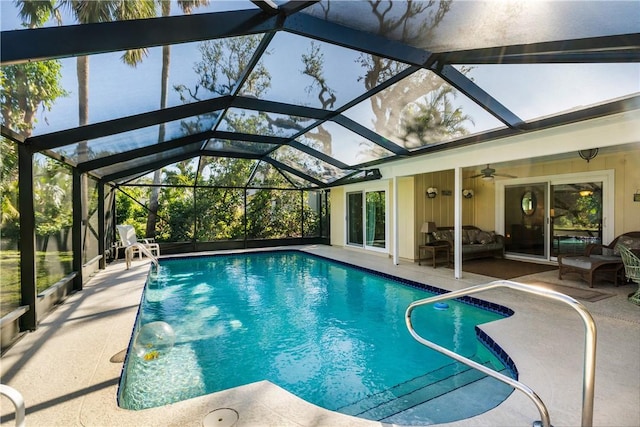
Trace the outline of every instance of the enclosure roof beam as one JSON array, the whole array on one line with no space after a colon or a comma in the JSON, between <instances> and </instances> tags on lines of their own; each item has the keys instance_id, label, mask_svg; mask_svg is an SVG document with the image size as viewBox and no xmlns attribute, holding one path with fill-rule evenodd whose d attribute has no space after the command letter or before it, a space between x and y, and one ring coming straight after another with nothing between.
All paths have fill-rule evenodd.
<instances>
[{"instance_id":1,"label":"enclosure roof beam","mask_svg":"<svg viewBox=\"0 0 640 427\"><path fill-rule=\"evenodd\" d=\"M25 142L25 137L21 134L7 127L3 124L0 127L1 132L0 133L3 136L15 142L20 144L24 144Z\"/></svg>"},{"instance_id":2,"label":"enclosure roof beam","mask_svg":"<svg viewBox=\"0 0 640 427\"><path fill-rule=\"evenodd\" d=\"M298 170L291 167L272 158L265 157L261 159L269 163L275 167L279 169L284 170L305 180L317 185L321 187L326 187L326 184L319 180Z\"/></svg>"},{"instance_id":3,"label":"enclosure roof beam","mask_svg":"<svg viewBox=\"0 0 640 427\"><path fill-rule=\"evenodd\" d=\"M198 154L197 150L178 154L170 157L142 164L135 167L113 173L106 175L101 178L101 182L115 182L134 175L147 173L163 167L170 164L189 159Z\"/></svg>"},{"instance_id":4,"label":"enclosure roof beam","mask_svg":"<svg viewBox=\"0 0 640 427\"><path fill-rule=\"evenodd\" d=\"M120 153L115 154L96 159L90 160L76 165L81 171L86 172L119 163L150 155L159 153L201 141L206 141L214 138L219 139L257 143L274 144L282 145L288 143L288 139L280 137L219 131L206 131L200 133L189 135L160 143L154 144Z\"/></svg>"},{"instance_id":5,"label":"enclosure roof beam","mask_svg":"<svg viewBox=\"0 0 640 427\"><path fill-rule=\"evenodd\" d=\"M298 13L286 19L283 25L283 29L289 32L318 40L340 46L391 59L413 65L421 66L428 62L432 53L423 49L418 48L372 33L363 31L325 20L306 14Z\"/></svg>"},{"instance_id":6,"label":"enclosure roof beam","mask_svg":"<svg viewBox=\"0 0 640 427\"><path fill-rule=\"evenodd\" d=\"M523 129L527 124L510 110L481 88L475 83L451 65L445 65L440 66L436 65L433 70L442 78L499 120L511 128L518 129Z\"/></svg>"},{"instance_id":7,"label":"enclosure roof beam","mask_svg":"<svg viewBox=\"0 0 640 427\"><path fill-rule=\"evenodd\" d=\"M274 15L278 13L278 5L272 0L251 0L252 4L253 3L265 12Z\"/></svg>"},{"instance_id":8,"label":"enclosure roof beam","mask_svg":"<svg viewBox=\"0 0 640 427\"><path fill-rule=\"evenodd\" d=\"M276 144L280 145L289 143L289 138L266 135L254 134L250 134L238 132L234 132L215 130L217 131L206 132L211 135L210 138L224 139L228 140L252 142L257 143Z\"/></svg>"},{"instance_id":9,"label":"enclosure roof beam","mask_svg":"<svg viewBox=\"0 0 640 427\"><path fill-rule=\"evenodd\" d=\"M345 116L339 115L334 118L333 121L360 135L367 139L399 156L408 156L410 151L390 141L386 138L374 132Z\"/></svg>"},{"instance_id":10,"label":"enclosure roof beam","mask_svg":"<svg viewBox=\"0 0 640 427\"><path fill-rule=\"evenodd\" d=\"M303 152L341 169L350 169L350 166L326 154L294 140L288 143L288 145Z\"/></svg>"},{"instance_id":11,"label":"enclosure roof beam","mask_svg":"<svg viewBox=\"0 0 640 427\"><path fill-rule=\"evenodd\" d=\"M449 64L527 64L550 63L595 63L640 62L640 33L627 34L595 37L567 40L484 48L434 54L438 62Z\"/></svg>"},{"instance_id":12,"label":"enclosure roof beam","mask_svg":"<svg viewBox=\"0 0 640 427\"><path fill-rule=\"evenodd\" d=\"M242 159L249 159L258 160L262 159L262 155L254 153L246 153L233 151L219 150L202 150L200 154L201 156L220 157Z\"/></svg>"},{"instance_id":13,"label":"enclosure roof beam","mask_svg":"<svg viewBox=\"0 0 640 427\"><path fill-rule=\"evenodd\" d=\"M200 133L179 138L165 142L151 145L111 155L83 162L78 164L77 168L83 172L87 172L120 163L147 156L164 152L197 142L202 141L208 137L213 132L209 131L208 132Z\"/></svg>"},{"instance_id":14,"label":"enclosure roof beam","mask_svg":"<svg viewBox=\"0 0 640 427\"><path fill-rule=\"evenodd\" d=\"M232 11L121 21L6 31L2 32L0 42L0 65L6 65L38 60L53 59L160 46L238 36L274 31L278 28L278 17L258 9Z\"/></svg>"},{"instance_id":15,"label":"enclosure roof beam","mask_svg":"<svg viewBox=\"0 0 640 427\"><path fill-rule=\"evenodd\" d=\"M36 151L50 150L82 141L90 140L137 129L205 114L231 107L245 108L257 111L265 111L288 115L295 115L317 119L324 119L335 114L321 109L300 106L245 97L222 96L214 99L196 102L154 111L68 129L27 138L25 143L29 145ZM240 139L232 132L224 132L228 135L227 139ZM273 141L259 141L253 138L249 139L243 138L255 142L266 142L273 143ZM276 143L289 141L283 138Z\"/></svg>"},{"instance_id":16,"label":"enclosure roof beam","mask_svg":"<svg viewBox=\"0 0 640 427\"><path fill-rule=\"evenodd\" d=\"M292 0L279 6L279 10L285 14L285 16L289 16L302 10L315 4L319 2L319 0L311 0L307 1L297 0Z\"/></svg>"},{"instance_id":17,"label":"enclosure roof beam","mask_svg":"<svg viewBox=\"0 0 640 427\"><path fill-rule=\"evenodd\" d=\"M322 120L330 117L336 113L329 110L279 102L266 100L250 97L237 96L233 101L231 105L232 107L243 108L252 110L269 112L293 116L299 116Z\"/></svg>"},{"instance_id":18,"label":"enclosure roof beam","mask_svg":"<svg viewBox=\"0 0 640 427\"><path fill-rule=\"evenodd\" d=\"M36 151L40 151L57 148L78 142L95 139L106 136L173 121L208 113L226 108L233 99L230 95L221 97L187 104L111 120L77 127L28 138L25 142Z\"/></svg>"}]
</instances>

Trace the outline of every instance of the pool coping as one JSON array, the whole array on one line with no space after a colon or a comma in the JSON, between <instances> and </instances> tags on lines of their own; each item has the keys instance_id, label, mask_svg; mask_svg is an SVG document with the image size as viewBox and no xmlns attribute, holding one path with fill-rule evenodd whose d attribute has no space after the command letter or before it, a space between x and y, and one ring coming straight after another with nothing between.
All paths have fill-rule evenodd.
<instances>
[{"instance_id":1,"label":"pool coping","mask_svg":"<svg viewBox=\"0 0 640 427\"><path fill-rule=\"evenodd\" d=\"M389 274L317 254L307 252L303 250L287 248L270 248L256 252L232 252L221 254L190 254L183 256L175 256L158 260L160 265L165 261L213 258L221 258L277 254L290 254L301 255L365 272L374 276L380 277L401 285L422 290L438 295L450 292L444 289ZM140 317L142 306L148 286L153 274L160 269L151 263L145 282L130 339L119 379L116 400L119 408L131 410L141 410L137 409L123 408L121 404L123 388L126 381L126 369L130 359L136 330L140 325ZM510 356L485 332L478 325L474 325L474 329L478 343L482 345L505 366L509 373L514 379L518 381L518 370ZM500 315L504 318L512 316L515 312L506 306L467 296L454 299L454 300L467 305ZM495 405L487 407L487 411L493 409ZM459 420L469 419L468 416ZM153 407L143 409L153 409Z\"/></svg>"}]
</instances>

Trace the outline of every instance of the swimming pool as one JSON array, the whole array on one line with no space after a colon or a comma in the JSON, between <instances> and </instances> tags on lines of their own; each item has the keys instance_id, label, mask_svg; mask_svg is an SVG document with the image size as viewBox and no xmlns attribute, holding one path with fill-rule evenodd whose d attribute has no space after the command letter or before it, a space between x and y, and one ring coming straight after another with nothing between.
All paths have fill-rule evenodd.
<instances>
[{"instance_id":1,"label":"swimming pool","mask_svg":"<svg viewBox=\"0 0 640 427\"><path fill-rule=\"evenodd\" d=\"M162 260L158 271L152 270L144 292L120 384L119 405L127 409L141 409L159 406L266 379L308 401L325 408L365 418L405 424L426 424L450 421L483 412L499 404L513 390L490 378L486 378L419 344L409 335L404 322L404 313L409 303L434 294L423 285L390 277L297 251L272 251L264 253L223 255ZM450 301L447 310L419 310L414 315L414 324L419 333L472 359L515 374L515 369L504 354L499 358L477 339L476 325L503 318L510 310L488 303L489 311L461 301ZM491 391L490 399L473 400L471 410L461 410L459 401L453 414L434 416L430 409L442 405L442 397L464 383L477 385L483 381ZM152 344L144 357L137 357L134 348L142 326L164 321L175 332L175 344L168 350L154 353ZM469 302L481 305L482 301L469 298ZM429 331L419 327L428 321Z\"/></svg>"}]
</instances>

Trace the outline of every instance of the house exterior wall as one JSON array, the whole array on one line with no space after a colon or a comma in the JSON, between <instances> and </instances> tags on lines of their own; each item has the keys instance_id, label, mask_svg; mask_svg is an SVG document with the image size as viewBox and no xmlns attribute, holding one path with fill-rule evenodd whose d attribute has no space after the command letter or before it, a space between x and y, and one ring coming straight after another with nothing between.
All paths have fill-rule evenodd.
<instances>
[{"instance_id":1,"label":"house exterior wall","mask_svg":"<svg viewBox=\"0 0 640 427\"><path fill-rule=\"evenodd\" d=\"M614 207L614 235L616 236L625 232L640 230L640 202L633 202L633 194L640 191L640 144L634 144L623 151L599 155L588 163L579 157L577 151L574 157L569 159L553 160L541 163L534 163L501 167L499 172L520 177L542 177L578 173L608 170L613 170L615 182ZM495 196L494 183L476 179L475 197L471 200L475 203L482 204L482 208L476 207L476 225L480 227L493 227L495 222ZM472 179L465 179L466 183Z\"/></svg>"},{"instance_id":2,"label":"house exterior wall","mask_svg":"<svg viewBox=\"0 0 640 427\"><path fill-rule=\"evenodd\" d=\"M419 229L424 221L434 221L439 226L454 225L454 167L462 168L462 187L474 189L474 198L462 200L462 223L474 225L482 229L491 230L496 229L496 199L494 182L471 177L489 163L510 162L500 166L498 172L523 177L547 176L607 170L614 170L615 188L614 235L640 230L640 202L633 202L634 193L640 192L640 111L636 110L616 115L485 143L391 163L380 167L385 183L374 181L331 189L331 244L345 247L346 208L345 195L348 191L385 187L389 195L389 213L388 254L393 255L393 208L392 204L393 176L398 178L399 242L399 258L417 260L417 247L425 240ZM589 163L578 156L578 150L610 146L609 152L602 151ZM435 199L428 199L425 192L428 187L438 187L439 193ZM443 190L451 191L451 195L443 194Z\"/></svg>"}]
</instances>

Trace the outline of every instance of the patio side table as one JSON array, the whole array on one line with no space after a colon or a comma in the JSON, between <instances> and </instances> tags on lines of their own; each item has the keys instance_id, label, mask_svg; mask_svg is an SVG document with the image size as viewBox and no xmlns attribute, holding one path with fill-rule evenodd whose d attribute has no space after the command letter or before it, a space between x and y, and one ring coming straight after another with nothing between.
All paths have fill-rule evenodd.
<instances>
[{"instance_id":1,"label":"patio side table","mask_svg":"<svg viewBox=\"0 0 640 427\"><path fill-rule=\"evenodd\" d=\"M449 258L450 254L449 249L449 244L435 243L436 244L419 245L419 257L418 262L420 266L422 261L428 259L423 256L428 252L431 256L432 263L432 267L435 268L437 264L439 255L445 255L440 261L445 261L447 266L449 265Z\"/></svg>"}]
</instances>

